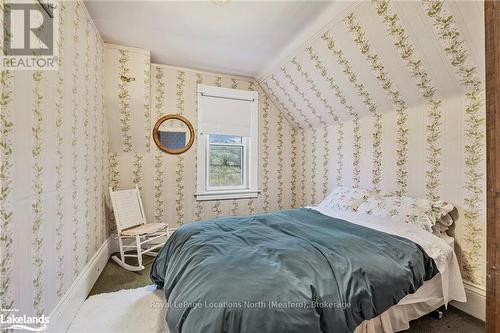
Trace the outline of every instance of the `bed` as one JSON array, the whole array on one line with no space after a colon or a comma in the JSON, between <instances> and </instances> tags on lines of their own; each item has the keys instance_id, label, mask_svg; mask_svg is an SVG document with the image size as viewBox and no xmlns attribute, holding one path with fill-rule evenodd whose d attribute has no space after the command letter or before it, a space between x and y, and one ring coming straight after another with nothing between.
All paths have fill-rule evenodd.
<instances>
[{"instance_id":1,"label":"bed","mask_svg":"<svg viewBox=\"0 0 500 333\"><path fill-rule=\"evenodd\" d=\"M385 218L357 213L340 212L319 207L313 208L325 214L345 220L351 223L360 224L387 233L401 236L411 240L420 245L434 261L438 267L439 273L430 280L424 282L422 286L414 293L406 296L396 304L380 315L370 320L365 320L356 328L355 333L394 332L410 329L410 321L421 317L447 304L451 301L466 302L466 296L457 258L453 248L453 239L445 233L437 235L430 233L410 224L402 223L387 223Z\"/></svg>"},{"instance_id":2,"label":"bed","mask_svg":"<svg viewBox=\"0 0 500 333\"><path fill-rule=\"evenodd\" d=\"M409 321L419 317L453 300L466 301L455 253L447 241L412 224L389 223L383 218L340 211L321 206L304 208L240 217L228 217L187 224L178 229L169 239L156 258L151 271L151 278L159 288L163 288L168 304L166 322L171 333L224 332L391 332L407 329Z\"/></svg>"}]
</instances>

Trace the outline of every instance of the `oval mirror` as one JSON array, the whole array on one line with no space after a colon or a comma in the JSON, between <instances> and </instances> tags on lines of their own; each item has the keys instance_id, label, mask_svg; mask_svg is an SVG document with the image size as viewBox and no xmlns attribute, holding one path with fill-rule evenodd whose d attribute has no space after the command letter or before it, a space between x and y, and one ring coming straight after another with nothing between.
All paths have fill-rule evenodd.
<instances>
[{"instance_id":1,"label":"oval mirror","mask_svg":"<svg viewBox=\"0 0 500 333\"><path fill-rule=\"evenodd\" d=\"M194 141L194 129L190 122L183 116L176 114L170 114L162 117L157 121L153 129L153 138L157 146L163 151L170 154L180 154L188 150L192 145Z\"/></svg>"}]
</instances>

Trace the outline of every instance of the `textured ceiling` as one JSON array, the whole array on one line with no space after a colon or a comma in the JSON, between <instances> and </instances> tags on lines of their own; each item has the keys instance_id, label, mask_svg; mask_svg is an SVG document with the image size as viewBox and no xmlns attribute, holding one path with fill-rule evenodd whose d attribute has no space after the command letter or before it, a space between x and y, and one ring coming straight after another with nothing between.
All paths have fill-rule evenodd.
<instances>
[{"instance_id":1,"label":"textured ceiling","mask_svg":"<svg viewBox=\"0 0 500 333\"><path fill-rule=\"evenodd\" d=\"M330 24L259 79L263 87L286 115L291 124L301 127L314 127L353 117L360 117L395 111L399 108L409 109L415 105L440 102L449 97L465 93L456 72L456 62L464 62L477 68L477 74L484 78L484 42L483 3L479 1L432 1L405 1L383 2L375 1L355 3L331 20ZM450 40L454 46L450 49Z\"/></svg>"}]
</instances>

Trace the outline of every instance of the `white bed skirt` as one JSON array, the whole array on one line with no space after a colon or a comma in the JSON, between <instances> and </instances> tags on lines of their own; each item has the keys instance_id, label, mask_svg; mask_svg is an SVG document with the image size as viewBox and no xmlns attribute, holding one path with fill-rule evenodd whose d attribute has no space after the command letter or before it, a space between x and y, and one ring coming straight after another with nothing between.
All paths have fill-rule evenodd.
<instances>
[{"instance_id":1,"label":"white bed skirt","mask_svg":"<svg viewBox=\"0 0 500 333\"><path fill-rule=\"evenodd\" d=\"M442 283L440 273L432 279L425 282L416 292L405 297L397 304L393 306L379 316L364 322L356 328L355 333L390 333L409 329L409 322L419 318L437 309L446 303L442 295Z\"/></svg>"}]
</instances>

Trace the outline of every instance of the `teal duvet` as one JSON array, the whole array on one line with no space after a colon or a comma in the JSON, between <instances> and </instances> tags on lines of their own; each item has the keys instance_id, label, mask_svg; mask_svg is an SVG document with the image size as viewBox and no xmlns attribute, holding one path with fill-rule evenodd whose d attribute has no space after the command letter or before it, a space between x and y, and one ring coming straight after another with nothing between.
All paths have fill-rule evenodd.
<instances>
[{"instance_id":1,"label":"teal duvet","mask_svg":"<svg viewBox=\"0 0 500 333\"><path fill-rule=\"evenodd\" d=\"M409 240L330 217L309 209L292 209L274 213L239 217L218 218L184 225L171 236L154 261L150 276L159 288L163 288L169 304L166 320L171 333L250 332L260 333L295 332L305 333L322 332L352 332L362 321L376 317L438 273L436 265L420 246Z\"/></svg>"}]
</instances>

